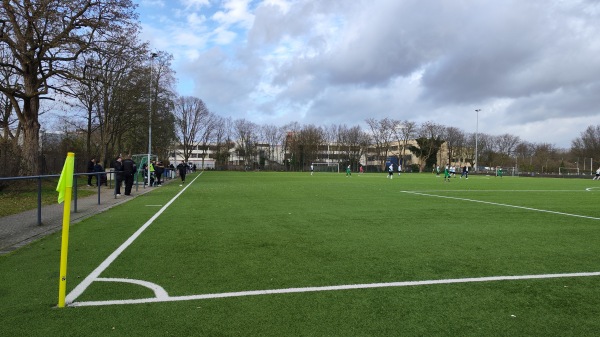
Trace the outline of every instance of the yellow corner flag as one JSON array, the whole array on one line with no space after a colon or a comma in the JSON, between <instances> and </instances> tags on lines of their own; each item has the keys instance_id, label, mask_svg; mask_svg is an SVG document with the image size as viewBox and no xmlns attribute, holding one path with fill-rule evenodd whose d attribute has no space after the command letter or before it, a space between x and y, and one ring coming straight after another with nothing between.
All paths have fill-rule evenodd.
<instances>
[{"instance_id":1,"label":"yellow corner flag","mask_svg":"<svg viewBox=\"0 0 600 337\"><path fill-rule=\"evenodd\" d=\"M72 188L73 184L74 162L74 153L69 152L65 161L59 180L56 190L59 193L58 198L58 204L62 203L65 199L66 192L67 188Z\"/></svg>"},{"instance_id":2,"label":"yellow corner flag","mask_svg":"<svg viewBox=\"0 0 600 337\"><path fill-rule=\"evenodd\" d=\"M65 161L58 184L56 191L59 192L58 199L58 204L64 202L63 218L62 237L61 249L60 268L59 291L59 296L58 307L61 308L65 306L66 288L67 257L70 216L71 197L73 184L74 164L74 152L69 152Z\"/></svg>"}]
</instances>

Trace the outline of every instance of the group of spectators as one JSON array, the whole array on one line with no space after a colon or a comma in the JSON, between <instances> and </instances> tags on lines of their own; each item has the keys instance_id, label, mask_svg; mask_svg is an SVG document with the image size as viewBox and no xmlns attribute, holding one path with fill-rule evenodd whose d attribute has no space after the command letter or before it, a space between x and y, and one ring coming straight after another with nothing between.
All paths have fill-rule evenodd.
<instances>
[{"instance_id":1,"label":"group of spectators","mask_svg":"<svg viewBox=\"0 0 600 337\"><path fill-rule=\"evenodd\" d=\"M148 182L149 177L150 186L162 186L163 178L166 172L170 172L172 178L174 178L175 170L178 172L182 183L185 183L186 174L190 171L195 171L196 165L187 164L183 161L175 167L172 163L166 168L162 161L151 160L150 165L144 164L142 168L144 176L144 187ZM124 159L120 154L113 164L116 177L116 185L115 192L117 196L121 196L121 185L124 185L124 195L130 196L137 167L135 163L129 155ZM92 158L88 163L87 168L88 173L98 173L88 175L88 186L92 186L92 179L96 176L96 186L100 184L107 185L107 178L104 168L97 162L96 158Z\"/></svg>"},{"instance_id":2,"label":"group of spectators","mask_svg":"<svg viewBox=\"0 0 600 337\"><path fill-rule=\"evenodd\" d=\"M114 166L115 173L116 177L116 185L115 194L120 197L121 193L121 186L124 181L125 189L125 195L130 197L135 175L137 166L134 162L129 155L124 161L120 154L115 161Z\"/></svg>"}]
</instances>

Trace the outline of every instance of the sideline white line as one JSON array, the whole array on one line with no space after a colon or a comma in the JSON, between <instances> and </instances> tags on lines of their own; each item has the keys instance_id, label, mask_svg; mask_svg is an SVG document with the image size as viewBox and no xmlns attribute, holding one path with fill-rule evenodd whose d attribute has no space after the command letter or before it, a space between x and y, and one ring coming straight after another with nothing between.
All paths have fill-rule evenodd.
<instances>
[{"instance_id":1,"label":"sideline white line","mask_svg":"<svg viewBox=\"0 0 600 337\"><path fill-rule=\"evenodd\" d=\"M498 206L501 206L514 208L534 211L568 216L589 219L596 220L600 220L600 218L575 214L566 213L562 212L546 210L520 206L498 203L464 198L445 196L423 193L411 191L399 191L405 193L433 197L449 199L463 201L467 201L486 204Z\"/></svg>"},{"instance_id":2,"label":"sideline white line","mask_svg":"<svg viewBox=\"0 0 600 337\"><path fill-rule=\"evenodd\" d=\"M201 176L203 172L201 172L197 176L166 204L141 227L107 258L66 296L65 303L68 305L77 299L93 281L97 280L100 274L109 267L112 262L130 245L166 210L170 206L197 178Z\"/></svg>"},{"instance_id":3,"label":"sideline white line","mask_svg":"<svg viewBox=\"0 0 600 337\"><path fill-rule=\"evenodd\" d=\"M328 291L345 290L377 288L392 287L401 287L426 285L449 284L517 280L545 279L600 276L600 272L584 272L580 273L550 274L511 276L499 276L471 278L413 281L382 283L347 285L297 288L265 290L248 291L221 293L197 295L166 297L161 297L140 299L99 301L80 302L70 303L71 307L115 305L134 304L183 301L249 296L279 294L298 293Z\"/></svg>"},{"instance_id":4,"label":"sideline white line","mask_svg":"<svg viewBox=\"0 0 600 337\"><path fill-rule=\"evenodd\" d=\"M581 190L580 189L574 190L505 190L483 190L471 189L467 190L459 189L452 190L448 189L436 189L434 190L420 190L420 192L454 192L473 193L477 193L481 192L483 193L488 192L492 193L499 192L554 192L552 193L559 192L584 192L589 191L589 189ZM404 192L411 192L409 191L401 191Z\"/></svg>"}]
</instances>

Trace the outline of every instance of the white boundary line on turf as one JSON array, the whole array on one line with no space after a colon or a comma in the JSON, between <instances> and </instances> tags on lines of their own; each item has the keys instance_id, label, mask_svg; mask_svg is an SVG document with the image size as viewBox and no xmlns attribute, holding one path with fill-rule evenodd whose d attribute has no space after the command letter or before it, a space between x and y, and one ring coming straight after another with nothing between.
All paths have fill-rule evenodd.
<instances>
[{"instance_id":1,"label":"white boundary line on turf","mask_svg":"<svg viewBox=\"0 0 600 337\"><path fill-rule=\"evenodd\" d=\"M498 281L563 278L600 276L600 272L584 272L582 273L548 274L513 276L499 276L472 278L412 281L364 284L330 286L295 288L247 291L220 293L171 297L163 293L154 298L135 299L123 300L97 301L79 302L71 303L70 306L78 307L83 306L96 306L113 305L136 304L198 300L236 297L279 294L299 293L342 290L365 289L375 288L417 286L426 285L449 284ZM108 281L110 279L99 279Z\"/></svg>"},{"instance_id":2,"label":"white boundary line on turf","mask_svg":"<svg viewBox=\"0 0 600 337\"><path fill-rule=\"evenodd\" d=\"M141 227L108 257L93 271L67 295L65 301L67 305L73 302L96 280L98 280L100 274L109 267L111 263L115 261L117 257L143 233L179 196L199 177L201 176L203 172L198 175L167 203L153 216Z\"/></svg>"},{"instance_id":3,"label":"white boundary line on turf","mask_svg":"<svg viewBox=\"0 0 600 337\"><path fill-rule=\"evenodd\" d=\"M425 190L420 190L420 194L421 193L430 192L462 192L466 193L473 192L471 193L488 192L554 192L586 192L591 190L591 188L587 188L584 190L528 190L481 190L473 189L469 190L459 189L453 190L447 189ZM411 192L413 191L400 191L403 192ZM413 192L419 193L419 192L415 191Z\"/></svg>"},{"instance_id":4,"label":"white boundary line on turf","mask_svg":"<svg viewBox=\"0 0 600 337\"><path fill-rule=\"evenodd\" d=\"M410 194L432 197L442 198L463 201L467 201L492 205L508 207L527 210L540 212L561 215L596 220L600 220L600 218L575 214L546 210L527 207L499 203L463 198L437 195L418 192L410 191L401 191L399 192Z\"/></svg>"}]
</instances>

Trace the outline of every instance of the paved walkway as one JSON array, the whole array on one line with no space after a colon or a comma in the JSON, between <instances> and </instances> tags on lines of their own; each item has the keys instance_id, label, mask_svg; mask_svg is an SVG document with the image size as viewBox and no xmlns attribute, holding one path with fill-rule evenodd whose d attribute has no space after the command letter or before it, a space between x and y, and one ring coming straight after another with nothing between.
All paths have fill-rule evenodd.
<instances>
[{"instance_id":1,"label":"paved walkway","mask_svg":"<svg viewBox=\"0 0 600 337\"><path fill-rule=\"evenodd\" d=\"M56 203L51 205L42 206L41 215L41 220L42 224L38 226L38 213L37 209L30 210L25 212L4 217L0 217L0 255L4 255L43 237L62 229L63 211L65 205ZM100 203L98 203L98 193L77 200L77 212L74 212L74 201L72 201L70 223L73 224L125 202L152 190L154 188L144 188L140 185L137 190L135 185L133 188L131 197L123 196L115 198L114 193L114 188L101 186L100 191Z\"/></svg>"}]
</instances>

